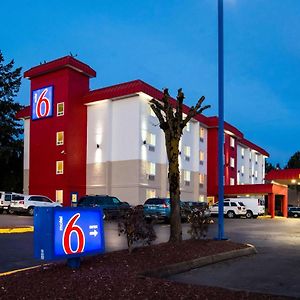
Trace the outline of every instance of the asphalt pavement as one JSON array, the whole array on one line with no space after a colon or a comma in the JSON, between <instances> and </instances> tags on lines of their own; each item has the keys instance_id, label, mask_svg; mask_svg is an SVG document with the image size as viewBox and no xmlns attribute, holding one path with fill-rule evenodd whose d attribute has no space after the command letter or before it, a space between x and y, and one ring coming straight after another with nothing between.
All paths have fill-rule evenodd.
<instances>
[{"instance_id":1,"label":"asphalt pavement","mask_svg":"<svg viewBox=\"0 0 300 300\"><path fill-rule=\"evenodd\" d=\"M276 218L277 219L237 220L225 220L225 236L236 242L255 244L258 254L246 257L239 258L211 265L172 276L169 279L191 284L223 287L238 290L247 290L252 292L256 292L288 296L300 298L300 274L299 270L300 262L300 219L296 219ZM210 234L217 236L216 226L212 226Z\"/></svg>"},{"instance_id":2,"label":"asphalt pavement","mask_svg":"<svg viewBox=\"0 0 300 300\"><path fill-rule=\"evenodd\" d=\"M225 219L225 235L234 242L247 243L253 244L258 249L258 254L219 263L197 269L170 277L171 280L195 284L213 286L258 292L296 297L300 299L300 273L298 269L300 265L300 219L287 218L264 219ZM0 273L30 266L38 265L42 261L33 259L33 233L24 233L20 234L0 234ZM113 251L127 248L126 240L123 235L119 236L116 222L105 222L105 235L106 251ZM33 225L33 217L0 215L0 227L13 222L19 226L28 226ZM167 242L169 237L169 225L161 224L155 226L158 237L155 243ZM216 222L210 226L208 238L213 238L217 236L218 227ZM183 224L183 237L187 238L188 224Z\"/></svg>"}]
</instances>

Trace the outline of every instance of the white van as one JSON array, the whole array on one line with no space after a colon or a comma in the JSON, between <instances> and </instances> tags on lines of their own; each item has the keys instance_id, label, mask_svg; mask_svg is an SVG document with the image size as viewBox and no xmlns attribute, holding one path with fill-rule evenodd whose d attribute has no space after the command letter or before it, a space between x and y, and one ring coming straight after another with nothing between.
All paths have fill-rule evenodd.
<instances>
[{"instance_id":1,"label":"white van","mask_svg":"<svg viewBox=\"0 0 300 300\"><path fill-rule=\"evenodd\" d=\"M265 204L263 199L246 197L240 197L236 198L228 198L223 200L226 201L234 201L232 200L243 202L246 208L246 218L256 218L261 215L264 215L265 213Z\"/></svg>"}]
</instances>

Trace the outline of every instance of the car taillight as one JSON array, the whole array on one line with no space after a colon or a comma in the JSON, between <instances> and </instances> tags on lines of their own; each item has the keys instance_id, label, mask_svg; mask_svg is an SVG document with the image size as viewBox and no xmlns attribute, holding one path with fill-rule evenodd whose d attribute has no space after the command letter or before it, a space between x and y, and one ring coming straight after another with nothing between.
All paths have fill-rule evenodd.
<instances>
[{"instance_id":1,"label":"car taillight","mask_svg":"<svg viewBox=\"0 0 300 300\"><path fill-rule=\"evenodd\" d=\"M238 210L241 210L241 207L238 207Z\"/></svg>"},{"instance_id":2,"label":"car taillight","mask_svg":"<svg viewBox=\"0 0 300 300\"><path fill-rule=\"evenodd\" d=\"M24 204L24 201L19 201L19 204Z\"/></svg>"}]
</instances>

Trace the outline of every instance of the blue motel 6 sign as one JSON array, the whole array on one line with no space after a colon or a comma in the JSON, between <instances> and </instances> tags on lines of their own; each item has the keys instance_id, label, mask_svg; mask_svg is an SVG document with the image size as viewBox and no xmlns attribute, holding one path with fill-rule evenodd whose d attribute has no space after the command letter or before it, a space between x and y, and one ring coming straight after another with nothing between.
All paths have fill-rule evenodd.
<instances>
[{"instance_id":1,"label":"blue motel 6 sign","mask_svg":"<svg viewBox=\"0 0 300 300\"><path fill-rule=\"evenodd\" d=\"M53 86L46 86L48 87L43 87L43 88L32 91L31 116L33 121L34 120L53 116Z\"/></svg>"},{"instance_id":2,"label":"blue motel 6 sign","mask_svg":"<svg viewBox=\"0 0 300 300\"><path fill-rule=\"evenodd\" d=\"M44 260L49 260L63 258L69 258L78 257L90 254L103 253L105 249L103 223L103 213L101 209L93 208L45 208L40 207L35 208L34 217L34 253L36 258Z\"/></svg>"}]
</instances>

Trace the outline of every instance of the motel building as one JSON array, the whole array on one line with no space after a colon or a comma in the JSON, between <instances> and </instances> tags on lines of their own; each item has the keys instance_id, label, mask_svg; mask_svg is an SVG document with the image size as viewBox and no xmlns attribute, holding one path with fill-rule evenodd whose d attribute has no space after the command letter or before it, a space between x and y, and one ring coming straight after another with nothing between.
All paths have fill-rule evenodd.
<instances>
[{"instance_id":1,"label":"motel building","mask_svg":"<svg viewBox=\"0 0 300 300\"><path fill-rule=\"evenodd\" d=\"M148 197L168 197L168 165L163 131L159 127L159 122L149 106L149 101L153 98L160 100L163 95L161 91L140 80L136 80L94 90L89 89L89 80L96 76L96 72L88 65L70 56L66 56L34 67L24 73L24 77L31 81L30 104L17 114L18 118L24 120L24 182L23 193L28 194L43 194L69 207L79 197L88 194L107 194L116 196L132 205L143 204ZM281 196L281 208L283 215L287 216L287 186L279 182L265 183L265 160L269 155L265 150L246 139L241 131L225 121L224 128L224 188L226 197L249 196L262 197L267 196L269 213L273 218L275 214L275 195ZM181 200L187 200L216 202L218 186L217 138L218 134L218 118L197 115L186 125L180 146ZM184 113L189 109L185 105Z\"/></svg>"}]
</instances>

